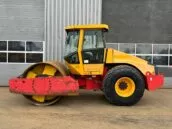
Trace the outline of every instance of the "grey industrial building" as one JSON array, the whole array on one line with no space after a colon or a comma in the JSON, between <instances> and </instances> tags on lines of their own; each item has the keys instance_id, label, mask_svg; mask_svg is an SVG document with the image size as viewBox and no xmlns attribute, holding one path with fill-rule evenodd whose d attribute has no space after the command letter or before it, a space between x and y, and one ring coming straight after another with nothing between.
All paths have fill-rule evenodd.
<instances>
[{"instance_id":1,"label":"grey industrial building","mask_svg":"<svg viewBox=\"0 0 172 129\"><path fill-rule=\"evenodd\" d=\"M64 26L72 24L87 24L104 23L108 24L110 28L109 32L106 36L107 43L107 47L112 47L117 49L145 59L159 67L160 71L166 76L165 81L165 86L168 87L172 86L172 64L172 0L0 0L0 86L8 85L8 79L16 76L20 74L32 63L49 60L63 60L63 54L65 38Z\"/></svg>"}]
</instances>

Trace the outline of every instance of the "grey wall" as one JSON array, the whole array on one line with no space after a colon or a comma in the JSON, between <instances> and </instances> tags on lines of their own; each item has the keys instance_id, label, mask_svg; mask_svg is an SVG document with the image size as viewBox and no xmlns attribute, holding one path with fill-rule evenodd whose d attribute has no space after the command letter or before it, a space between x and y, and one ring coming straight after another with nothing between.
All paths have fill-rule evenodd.
<instances>
[{"instance_id":1,"label":"grey wall","mask_svg":"<svg viewBox=\"0 0 172 129\"><path fill-rule=\"evenodd\" d=\"M34 40L44 41L44 0L0 0L0 40L25 40L36 41ZM18 76L20 74L28 67L28 64L0 64L0 86L8 85L8 82L9 78Z\"/></svg>"},{"instance_id":2,"label":"grey wall","mask_svg":"<svg viewBox=\"0 0 172 129\"><path fill-rule=\"evenodd\" d=\"M110 28L110 32L107 37L107 41L109 42L126 43L133 43L131 42L138 43L171 43L172 37L172 0L103 0L103 10L102 8L103 15L102 19L103 23L105 23L109 24Z\"/></svg>"},{"instance_id":3,"label":"grey wall","mask_svg":"<svg viewBox=\"0 0 172 129\"><path fill-rule=\"evenodd\" d=\"M27 64L23 65L25 64L0 64L0 86L8 86L8 80L12 78L18 77L18 76L22 74L20 73L23 73L25 69L29 66L29 64L25 65Z\"/></svg>"},{"instance_id":4,"label":"grey wall","mask_svg":"<svg viewBox=\"0 0 172 129\"><path fill-rule=\"evenodd\" d=\"M64 27L71 24L86 24L101 23L102 5L102 0L1 0L0 3L0 40L45 40L46 47L45 58L47 60L63 60L63 55L65 38L65 34ZM28 67L28 64L0 64L0 71L4 71L0 73L0 85L8 85L8 79L16 76L23 72L26 67Z\"/></svg>"},{"instance_id":5,"label":"grey wall","mask_svg":"<svg viewBox=\"0 0 172 129\"><path fill-rule=\"evenodd\" d=\"M0 0L0 40L40 40L40 41L44 40L44 0Z\"/></svg>"},{"instance_id":6,"label":"grey wall","mask_svg":"<svg viewBox=\"0 0 172 129\"><path fill-rule=\"evenodd\" d=\"M168 44L172 44L172 10L172 0L103 0L102 3L102 22L110 25L110 30L108 34L107 35L107 42L112 43L145 43L150 44L155 43ZM172 87L172 68L170 67L171 63L170 62L169 67L161 67L159 68L162 73L166 76L165 81L165 87ZM166 57L162 57L159 61L164 62L166 61ZM168 51L167 55L169 55L169 58L172 53L167 49L165 48L163 49ZM147 49L151 49L148 47L144 48L143 46L144 51L143 54ZM110 44L110 47L115 47L115 44ZM160 46L158 47L162 49L165 46ZM163 53L157 51L159 55L160 54L165 54ZM155 50L154 52L152 53L157 54ZM147 54L152 54L150 53L144 53Z\"/></svg>"}]
</instances>

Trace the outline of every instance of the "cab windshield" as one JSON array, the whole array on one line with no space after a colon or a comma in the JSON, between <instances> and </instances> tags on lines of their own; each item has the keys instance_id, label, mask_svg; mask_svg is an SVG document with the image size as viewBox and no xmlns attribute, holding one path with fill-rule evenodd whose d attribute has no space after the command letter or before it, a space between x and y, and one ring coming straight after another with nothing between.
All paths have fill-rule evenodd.
<instances>
[{"instance_id":1,"label":"cab windshield","mask_svg":"<svg viewBox=\"0 0 172 129\"><path fill-rule=\"evenodd\" d=\"M73 30L75 31L71 31L67 32L67 35L65 45L65 56L70 55L68 54L73 53L77 51L78 47L79 35L79 31Z\"/></svg>"}]
</instances>

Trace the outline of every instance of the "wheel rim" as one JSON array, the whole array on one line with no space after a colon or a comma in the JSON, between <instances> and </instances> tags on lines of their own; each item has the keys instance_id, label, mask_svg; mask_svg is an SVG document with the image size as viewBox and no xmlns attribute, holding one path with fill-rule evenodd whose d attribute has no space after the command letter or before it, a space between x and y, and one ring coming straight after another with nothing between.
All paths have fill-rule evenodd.
<instances>
[{"instance_id":1,"label":"wheel rim","mask_svg":"<svg viewBox=\"0 0 172 129\"><path fill-rule=\"evenodd\" d=\"M58 75L63 76L59 73L58 73L57 69L54 67L48 64L39 64L37 65L30 70L28 70L28 71L25 75L26 78L34 78L38 77L42 76L40 77L55 76L60 76ZM28 99L35 105L49 105L53 104L58 101L60 100L61 96L43 96L39 95L41 96L36 95L30 96L32 95L23 95Z\"/></svg>"},{"instance_id":2,"label":"wheel rim","mask_svg":"<svg viewBox=\"0 0 172 129\"><path fill-rule=\"evenodd\" d=\"M136 87L134 82L131 78L127 77L121 77L123 78L119 78L115 84L114 87L117 94L122 97L127 97L131 96L134 92Z\"/></svg>"}]
</instances>

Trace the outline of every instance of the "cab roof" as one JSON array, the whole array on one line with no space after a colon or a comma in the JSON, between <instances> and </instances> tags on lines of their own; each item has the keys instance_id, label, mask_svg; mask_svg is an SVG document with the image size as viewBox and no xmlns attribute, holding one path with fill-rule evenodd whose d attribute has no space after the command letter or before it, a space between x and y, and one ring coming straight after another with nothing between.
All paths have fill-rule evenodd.
<instances>
[{"instance_id":1,"label":"cab roof","mask_svg":"<svg viewBox=\"0 0 172 129\"><path fill-rule=\"evenodd\" d=\"M64 28L67 30L80 29L104 29L108 30L109 29L108 25L104 24L88 24L84 25L71 25Z\"/></svg>"}]
</instances>

